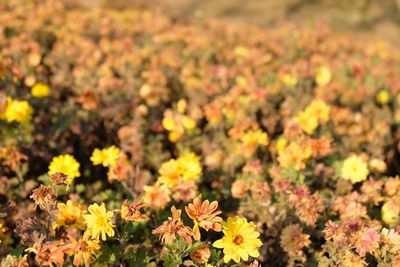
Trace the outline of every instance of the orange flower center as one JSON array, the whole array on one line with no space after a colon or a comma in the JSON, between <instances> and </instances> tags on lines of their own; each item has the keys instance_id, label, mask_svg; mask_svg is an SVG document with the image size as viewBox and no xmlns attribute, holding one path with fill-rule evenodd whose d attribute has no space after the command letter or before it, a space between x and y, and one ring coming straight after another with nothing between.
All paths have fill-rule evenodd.
<instances>
[{"instance_id":1,"label":"orange flower center","mask_svg":"<svg viewBox=\"0 0 400 267\"><path fill-rule=\"evenodd\" d=\"M76 220L76 218L74 217L69 217L65 218L65 225L71 225L75 224Z\"/></svg>"},{"instance_id":2,"label":"orange flower center","mask_svg":"<svg viewBox=\"0 0 400 267\"><path fill-rule=\"evenodd\" d=\"M233 238L233 242L237 245L239 245L243 243L243 237L240 235L236 235L234 239Z\"/></svg>"}]
</instances>

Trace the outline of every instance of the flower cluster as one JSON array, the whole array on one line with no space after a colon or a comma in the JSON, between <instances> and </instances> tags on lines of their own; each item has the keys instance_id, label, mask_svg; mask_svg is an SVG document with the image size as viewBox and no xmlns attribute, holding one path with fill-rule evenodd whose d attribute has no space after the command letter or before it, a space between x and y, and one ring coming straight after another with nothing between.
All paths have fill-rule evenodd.
<instances>
[{"instance_id":1,"label":"flower cluster","mask_svg":"<svg viewBox=\"0 0 400 267\"><path fill-rule=\"evenodd\" d=\"M0 5L0 266L231 266L400 266L400 79L400 51L381 42L358 42L348 36L338 35L320 23L301 29L286 25L277 25L272 29L237 25L208 19L188 20L173 19L159 11L143 8L84 7L62 0L7 0Z\"/></svg>"}]
</instances>

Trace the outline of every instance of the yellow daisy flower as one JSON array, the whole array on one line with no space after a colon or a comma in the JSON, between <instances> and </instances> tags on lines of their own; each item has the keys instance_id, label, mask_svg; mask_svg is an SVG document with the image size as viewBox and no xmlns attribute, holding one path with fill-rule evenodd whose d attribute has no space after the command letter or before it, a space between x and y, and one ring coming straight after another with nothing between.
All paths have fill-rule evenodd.
<instances>
[{"instance_id":1,"label":"yellow daisy flower","mask_svg":"<svg viewBox=\"0 0 400 267\"><path fill-rule=\"evenodd\" d=\"M87 229L84 234L84 238L90 237L97 240L101 237L102 240L105 241L107 236L112 237L114 236L114 232L113 228L114 226L110 220L114 215L114 211L106 211L105 205L103 202L100 206L96 203L89 206L88 209L89 214L83 215L87 225Z\"/></svg>"},{"instance_id":2,"label":"yellow daisy flower","mask_svg":"<svg viewBox=\"0 0 400 267\"><path fill-rule=\"evenodd\" d=\"M247 222L247 218L237 217L229 217L227 222L222 222L223 230L224 237L214 242L213 246L217 248L223 249L224 257L224 262L227 263L231 260L234 260L238 264L242 258L246 262L249 258L249 256L253 257L257 257L260 255L257 249L263 245L260 239L259 240L260 233L256 231L256 226L251 222Z\"/></svg>"},{"instance_id":3,"label":"yellow daisy flower","mask_svg":"<svg viewBox=\"0 0 400 267\"><path fill-rule=\"evenodd\" d=\"M73 156L68 154L64 154L53 158L49 166L49 168L48 175L52 175L57 173L61 173L68 176L68 180L67 183L71 185L75 177L80 177L80 173L79 170L80 165L77 161Z\"/></svg>"},{"instance_id":4,"label":"yellow daisy flower","mask_svg":"<svg viewBox=\"0 0 400 267\"><path fill-rule=\"evenodd\" d=\"M27 101L19 100L14 100L10 98L7 98L7 102L6 109L3 115L2 116L7 122L11 122L15 121L21 123L26 123L30 121L32 117L33 111L33 109Z\"/></svg>"},{"instance_id":5,"label":"yellow daisy flower","mask_svg":"<svg viewBox=\"0 0 400 267\"><path fill-rule=\"evenodd\" d=\"M58 210L53 228L55 229L60 227L63 226L67 228L76 228L80 230L82 230L86 229L85 221L83 217L84 213L84 212L79 203L72 202L71 200L68 200L66 204L62 203L58 203L57 206Z\"/></svg>"}]
</instances>

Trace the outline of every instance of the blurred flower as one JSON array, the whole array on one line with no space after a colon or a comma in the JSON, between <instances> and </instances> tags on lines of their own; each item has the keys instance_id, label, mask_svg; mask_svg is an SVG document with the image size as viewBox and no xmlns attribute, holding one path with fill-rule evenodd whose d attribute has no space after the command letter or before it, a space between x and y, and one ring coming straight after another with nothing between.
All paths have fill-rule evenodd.
<instances>
[{"instance_id":1,"label":"blurred flower","mask_svg":"<svg viewBox=\"0 0 400 267\"><path fill-rule=\"evenodd\" d=\"M283 230L282 229L280 244L283 249L288 255L291 258L305 262L305 256L303 250L304 247L308 247L311 243L309 235L303 233L301 228L299 224L287 225Z\"/></svg>"},{"instance_id":2,"label":"blurred flower","mask_svg":"<svg viewBox=\"0 0 400 267\"><path fill-rule=\"evenodd\" d=\"M211 252L208 245L205 245L197 249L190 253L190 257L193 262L197 264L206 264L211 256Z\"/></svg>"},{"instance_id":3,"label":"blurred flower","mask_svg":"<svg viewBox=\"0 0 400 267\"><path fill-rule=\"evenodd\" d=\"M359 156L353 155L353 156L346 158L341 169L341 177L347 180L349 180L354 184L358 182L364 181L367 177L368 173L369 173L367 165Z\"/></svg>"},{"instance_id":4,"label":"blurred flower","mask_svg":"<svg viewBox=\"0 0 400 267\"><path fill-rule=\"evenodd\" d=\"M50 92L50 89L48 85L43 83L37 83L31 88L31 92L33 96L39 98L43 98L49 96Z\"/></svg>"},{"instance_id":5,"label":"blurred flower","mask_svg":"<svg viewBox=\"0 0 400 267\"><path fill-rule=\"evenodd\" d=\"M153 234L160 234L160 239L164 244L169 245L173 244L174 240L176 239L176 235L182 237L187 244L193 243L191 238L193 234L192 229L184 225L181 216L181 210L177 210L174 205L171 208L172 217L169 217L167 221L166 221L161 225L152 231Z\"/></svg>"},{"instance_id":6,"label":"blurred flower","mask_svg":"<svg viewBox=\"0 0 400 267\"><path fill-rule=\"evenodd\" d=\"M260 130L255 130L257 131L249 131L244 134L241 138L241 141L243 145L243 149L242 151L246 157L250 157L255 153L258 146L264 147L268 145L269 142L267 133L265 133Z\"/></svg>"},{"instance_id":7,"label":"blurred flower","mask_svg":"<svg viewBox=\"0 0 400 267\"><path fill-rule=\"evenodd\" d=\"M371 171L379 173L383 173L386 172L387 168L385 161L375 158L374 158L369 161L369 167Z\"/></svg>"},{"instance_id":8,"label":"blurred flower","mask_svg":"<svg viewBox=\"0 0 400 267\"><path fill-rule=\"evenodd\" d=\"M370 253L372 252L379 247L379 242L380 238L378 232L374 229L367 229L366 231L362 233L361 237L356 244L356 250L358 254L362 257L364 257L366 253Z\"/></svg>"},{"instance_id":9,"label":"blurred flower","mask_svg":"<svg viewBox=\"0 0 400 267\"><path fill-rule=\"evenodd\" d=\"M68 200L66 204L62 203L58 203L57 206L58 212L57 210L55 222L53 226L54 229L58 228L63 226L67 228L71 228L73 227L80 230L85 230L86 228L85 220L84 220L83 216L85 212L84 212L79 203L72 202L71 200Z\"/></svg>"},{"instance_id":10,"label":"blurred flower","mask_svg":"<svg viewBox=\"0 0 400 267\"><path fill-rule=\"evenodd\" d=\"M0 243L2 243L2 241L3 237L7 230L7 229L4 224L4 222L0 221Z\"/></svg>"},{"instance_id":11,"label":"blurred flower","mask_svg":"<svg viewBox=\"0 0 400 267\"><path fill-rule=\"evenodd\" d=\"M105 241L108 235L109 237L113 237L114 235L113 225L110 220L114 216L114 212L110 211L106 211L105 205L103 202L100 206L96 203L89 206L88 209L89 214L83 215L87 225L87 229L85 232L84 237L90 237L97 240L101 237L102 240Z\"/></svg>"},{"instance_id":12,"label":"blurred flower","mask_svg":"<svg viewBox=\"0 0 400 267\"><path fill-rule=\"evenodd\" d=\"M381 216L384 223L388 225L393 225L397 224L399 220L400 210L400 202L398 198L394 198L389 200L384 203L381 209Z\"/></svg>"},{"instance_id":13,"label":"blurred flower","mask_svg":"<svg viewBox=\"0 0 400 267\"><path fill-rule=\"evenodd\" d=\"M296 214L302 222L309 226L314 226L320 214L324 209L323 200L318 192L311 194L308 188L304 186L299 186L295 188L289 196L289 204L293 206Z\"/></svg>"},{"instance_id":14,"label":"blurred flower","mask_svg":"<svg viewBox=\"0 0 400 267\"><path fill-rule=\"evenodd\" d=\"M200 162L200 157L195 154L195 153L191 152L187 152L178 158L179 169L184 181L194 180L195 181L199 180L202 174L202 168Z\"/></svg>"},{"instance_id":15,"label":"blurred flower","mask_svg":"<svg viewBox=\"0 0 400 267\"><path fill-rule=\"evenodd\" d=\"M124 200L123 204L122 204L120 212L121 214L121 218L126 221L130 222L137 221L142 221L147 219L148 217L140 212L140 209L144 207L145 206L144 202L134 202L130 204L127 203L127 200Z\"/></svg>"},{"instance_id":16,"label":"blurred flower","mask_svg":"<svg viewBox=\"0 0 400 267\"><path fill-rule=\"evenodd\" d=\"M202 201L202 196L200 195L194 199L193 204L191 202L185 209L187 215L194 221L193 234L195 240L200 240L200 228L204 228L207 232L210 228L211 229L218 232L222 230L221 224L222 218L217 216L217 215L221 214L221 211L217 211L218 207L218 202L214 201L210 203L208 200Z\"/></svg>"},{"instance_id":17,"label":"blurred flower","mask_svg":"<svg viewBox=\"0 0 400 267\"><path fill-rule=\"evenodd\" d=\"M104 167L108 167L113 166L117 163L118 159L123 156L123 154L120 149L113 145L109 147L102 149L101 150L97 148L94 150L90 159L93 163L94 165L98 165L102 164Z\"/></svg>"},{"instance_id":18,"label":"blurred flower","mask_svg":"<svg viewBox=\"0 0 400 267\"><path fill-rule=\"evenodd\" d=\"M181 173L179 161L178 161L174 159L170 159L169 161L163 163L160 168L159 170L160 176L158 179L159 182L166 185L166 186L170 188L174 186L175 185L180 183Z\"/></svg>"},{"instance_id":19,"label":"blurred flower","mask_svg":"<svg viewBox=\"0 0 400 267\"><path fill-rule=\"evenodd\" d=\"M245 195L246 191L250 189L250 184L248 181L240 180L236 180L232 183L231 190L232 197L237 198L241 198Z\"/></svg>"},{"instance_id":20,"label":"blurred flower","mask_svg":"<svg viewBox=\"0 0 400 267\"><path fill-rule=\"evenodd\" d=\"M292 87L296 86L298 83L298 79L295 75L287 73L285 74L283 74L280 78L281 82L287 86Z\"/></svg>"},{"instance_id":21,"label":"blurred flower","mask_svg":"<svg viewBox=\"0 0 400 267\"><path fill-rule=\"evenodd\" d=\"M144 189L144 195L143 199L144 203L145 203L151 207L157 209L163 209L168 204L171 199L170 198L170 192L166 186L154 184L155 185L149 186L144 186L143 191Z\"/></svg>"},{"instance_id":22,"label":"blurred flower","mask_svg":"<svg viewBox=\"0 0 400 267\"><path fill-rule=\"evenodd\" d=\"M72 184L75 178L80 176L80 172L79 171L80 165L73 156L68 154L63 154L65 155L60 155L53 158L49 166L48 176L49 175L53 175L57 173L61 173L67 176L68 176L68 182L67 180L68 185Z\"/></svg>"},{"instance_id":23,"label":"blurred flower","mask_svg":"<svg viewBox=\"0 0 400 267\"><path fill-rule=\"evenodd\" d=\"M132 166L128 160L127 160L125 155L124 155L118 159L116 163L116 164L110 166L107 174L108 178L108 181L111 183L115 180L120 182L128 180L133 175L133 171Z\"/></svg>"},{"instance_id":24,"label":"blurred flower","mask_svg":"<svg viewBox=\"0 0 400 267\"><path fill-rule=\"evenodd\" d=\"M3 117L7 122L11 122L15 121L21 123L26 123L30 121L32 117L33 111L33 109L27 101L21 100L14 100L10 98L7 98L7 101L6 108L3 115L0 117Z\"/></svg>"},{"instance_id":25,"label":"blurred flower","mask_svg":"<svg viewBox=\"0 0 400 267\"><path fill-rule=\"evenodd\" d=\"M387 104L390 100L391 99L391 95L389 94L388 90L382 89L378 91L375 97L376 100L379 104L383 105Z\"/></svg>"},{"instance_id":26,"label":"blurred flower","mask_svg":"<svg viewBox=\"0 0 400 267\"><path fill-rule=\"evenodd\" d=\"M325 66L324 66L317 68L315 71L315 80L318 85L323 86L327 85L330 81L332 76L331 72L329 68Z\"/></svg>"},{"instance_id":27,"label":"blurred flower","mask_svg":"<svg viewBox=\"0 0 400 267\"><path fill-rule=\"evenodd\" d=\"M224 262L227 263L231 260L234 260L238 264L242 258L246 262L250 256L253 257L258 257L259 255L258 248L262 246L262 242L259 238L260 234L256 230L256 226L251 222L247 222L247 218L235 217L229 217L227 222L222 222L223 232L224 235L223 238L218 240L213 243L213 246L217 248L223 249L224 257Z\"/></svg>"}]
</instances>

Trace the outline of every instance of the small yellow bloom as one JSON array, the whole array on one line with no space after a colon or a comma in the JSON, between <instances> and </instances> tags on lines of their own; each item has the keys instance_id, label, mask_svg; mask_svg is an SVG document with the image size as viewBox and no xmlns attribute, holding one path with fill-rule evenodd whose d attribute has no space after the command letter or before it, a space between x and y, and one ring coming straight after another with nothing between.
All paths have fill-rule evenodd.
<instances>
[{"instance_id":1,"label":"small yellow bloom","mask_svg":"<svg viewBox=\"0 0 400 267\"><path fill-rule=\"evenodd\" d=\"M33 111L33 109L27 101L19 100L14 100L10 98L7 98L7 102L6 109L3 115L2 116L7 122L11 122L15 121L21 123L26 123L30 121L32 117Z\"/></svg>"},{"instance_id":2,"label":"small yellow bloom","mask_svg":"<svg viewBox=\"0 0 400 267\"><path fill-rule=\"evenodd\" d=\"M182 176L184 181L196 180L200 179L200 178L202 174L202 167L200 161L200 157L196 155L196 154L192 152L188 152L179 157L177 161L178 161L180 171L181 175Z\"/></svg>"},{"instance_id":3,"label":"small yellow bloom","mask_svg":"<svg viewBox=\"0 0 400 267\"><path fill-rule=\"evenodd\" d=\"M177 103L177 111L182 114L185 113L185 112L187 108L187 101L184 99L180 99Z\"/></svg>"},{"instance_id":4,"label":"small yellow bloom","mask_svg":"<svg viewBox=\"0 0 400 267\"><path fill-rule=\"evenodd\" d=\"M346 158L343 164L341 171L341 175L343 179L350 180L354 184L358 182L364 181L367 177L369 172L368 168L367 163L362 160L359 156L353 155L353 156Z\"/></svg>"},{"instance_id":5,"label":"small yellow bloom","mask_svg":"<svg viewBox=\"0 0 400 267\"><path fill-rule=\"evenodd\" d=\"M268 135L268 134L260 130L255 130L257 131L249 131L247 132L241 137L241 141L243 145L243 152L246 157L251 157L256 151L259 146L263 147L267 146L269 142Z\"/></svg>"},{"instance_id":6,"label":"small yellow bloom","mask_svg":"<svg viewBox=\"0 0 400 267\"><path fill-rule=\"evenodd\" d=\"M290 74L287 73L287 74L282 75L280 81L281 79L281 82L285 84L287 86L292 87L296 86L298 82L298 78L294 75Z\"/></svg>"},{"instance_id":7,"label":"small yellow bloom","mask_svg":"<svg viewBox=\"0 0 400 267\"><path fill-rule=\"evenodd\" d=\"M318 123L318 117L313 114L308 110L307 109L303 111L302 111L293 119L300 127L305 133L312 135L314 132L317 128L319 124Z\"/></svg>"},{"instance_id":8,"label":"small yellow bloom","mask_svg":"<svg viewBox=\"0 0 400 267\"><path fill-rule=\"evenodd\" d=\"M385 202L381 209L381 214L383 222L388 225L394 225L399 221L400 209L398 201L394 201L388 200L390 201Z\"/></svg>"},{"instance_id":9,"label":"small yellow bloom","mask_svg":"<svg viewBox=\"0 0 400 267\"><path fill-rule=\"evenodd\" d=\"M216 241L213 244L214 247L223 249L224 257L224 262L227 263L232 259L238 264L242 258L244 261L248 261L249 256L253 257L257 257L260 255L257 249L263 245L260 239L259 240L260 233L256 231L256 226L251 222L247 222L247 218L235 217L229 217L227 222L222 222L223 230L224 237Z\"/></svg>"},{"instance_id":10,"label":"small yellow bloom","mask_svg":"<svg viewBox=\"0 0 400 267\"><path fill-rule=\"evenodd\" d=\"M80 174L79 169L80 165L73 156L68 154L64 154L53 158L49 166L49 168L48 175L52 175L57 173L61 173L68 176L68 180L67 183L71 185L75 177L80 177Z\"/></svg>"},{"instance_id":11,"label":"small yellow bloom","mask_svg":"<svg viewBox=\"0 0 400 267\"><path fill-rule=\"evenodd\" d=\"M1 237L2 239L5 232L6 234L7 229L2 222L1 224L0 222L0 243L2 243Z\"/></svg>"},{"instance_id":12,"label":"small yellow bloom","mask_svg":"<svg viewBox=\"0 0 400 267\"><path fill-rule=\"evenodd\" d=\"M114 145L107 148L105 148L101 150L97 148L94 150L90 159L93 163L94 165L98 165L102 164L104 167L108 167L113 166L117 163L118 159L122 157L123 155L122 151Z\"/></svg>"},{"instance_id":13,"label":"small yellow bloom","mask_svg":"<svg viewBox=\"0 0 400 267\"><path fill-rule=\"evenodd\" d=\"M174 130L177 126L175 120L171 117L164 117L162 121L163 128L168 131L170 131Z\"/></svg>"},{"instance_id":14,"label":"small yellow bloom","mask_svg":"<svg viewBox=\"0 0 400 267\"><path fill-rule=\"evenodd\" d=\"M383 105L387 104L390 100L390 96L391 97L388 91L384 89L381 90L377 93L375 97L377 102L382 105Z\"/></svg>"},{"instance_id":15,"label":"small yellow bloom","mask_svg":"<svg viewBox=\"0 0 400 267\"><path fill-rule=\"evenodd\" d=\"M33 96L39 98L43 98L49 96L50 92L50 89L48 85L43 83L37 83L36 85L32 87L31 92Z\"/></svg>"},{"instance_id":16,"label":"small yellow bloom","mask_svg":"<svg viewBox=\"0 0 400 267\"><path fill-rule=\"evenodd\" d=\"M79 203L72 202L71 200L68 200L66 204L62 203L58 203L57 205L58 211L56 215L55 223L53 226L54 229L58 228L62 226L63 226L67 228L76 228L80 230L82 230L86 229L85 221L83 217L84 213Z\"/></svg>"},{"instance_id":17,"label":"small yellow bloom","mask_svg":"<svg viewBox=\"0 0 400 267\"><path fill-rule=\"evenodd\" d=\"M313 116L317 117L320 123L325 123L329 120L330 116L330 112L331 110L330 106L323 101L324 100L317 99L315 100L314 100L307 106L306 111Z\"/></svg>"},{"instance_id":18,"label":"small yellow bloom","mask_svg":"<svg viewBox=\"0 0 400 267\"><path fill-rule=\"evenodd\" d=\"M281 136L282 137L279 137L276 143L276 148L278 153L281 153L288 143L287 139Z\"/></svg>"},{"instance_id":19,"label":"small yellow bloom","mask_svg":"<svg viewBox=\"0 0 400 267\"><path fill-rule=\"evenodd\" d=\"M193 119L187 116L182 116L182 123L183 127L187 130L193 130L196 126L196 121Z\"/></svg>"},{"instance_id":20,"label":"small yellow bloom","mask_svg":"<svg viewBox=\"0 0 400 267\"><path fill-rule=\"evenodd\" d=\"M315 71L315 80L318 85L323 86L327 85L330 81L332 76L331 72L329 68L325 66L324 66L317 68Z\"/></svg>"},{"instance_id":21,"label":"small yellow bloom","mask_svg":"<svg viewBox=\"0 0 400 267\"><path fill-rule=\"evenodd\" d=\"M159 170L160 176L158 179L159 182L166 185L166 186L170 188L176 185L181 182L180 180L181 176L180 169L180 165L178 161L174 159L172 159L162 164Z\"/></svg>"},{"instance_id":22,"label":"small yellow bloom","mask_svg":"<svg viewBox=\"0 0 400 267\"><path fill-rule=\"evenodd\" d=\"M234 49L234 55L239 58L248 58L251 54L250 55L250 51L247 47L241 46L236 46Z\"/></svg>"},{"instance_id":23,"label":"small yellow bloom","mask_svg":"<svg viewBox=\"0 0 400 267\"><path fill-rule=\"evenodd\" d=\"M96 203L89 206L88 209L89 214L83 215L87 225L87 229L84 234L84 238L90 237L97 240L100 238L104 241L106 240L107 236L112 237L114 236L114 232L113 228L114 226L110 220L114 215L114 211L106 211L105 205L103 202L100 206Z\"/></svg>"}]
</instances>

